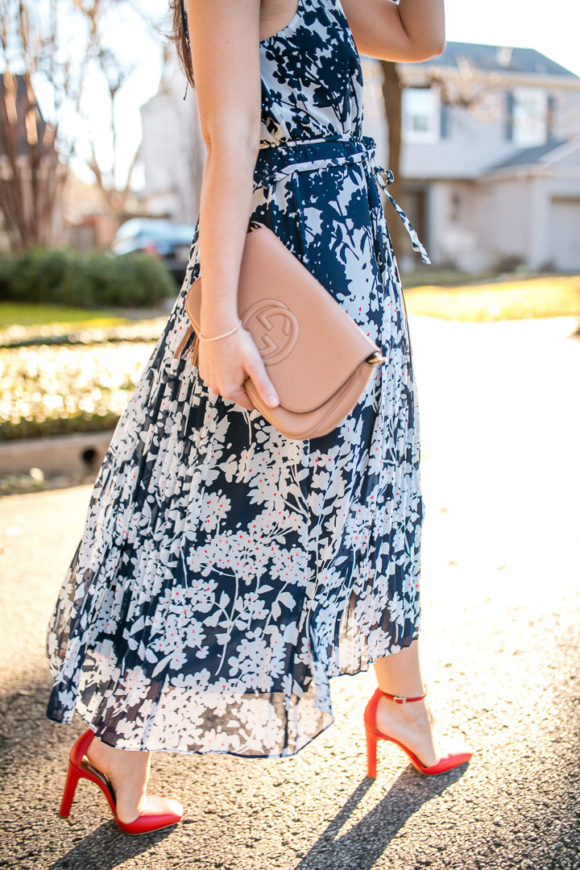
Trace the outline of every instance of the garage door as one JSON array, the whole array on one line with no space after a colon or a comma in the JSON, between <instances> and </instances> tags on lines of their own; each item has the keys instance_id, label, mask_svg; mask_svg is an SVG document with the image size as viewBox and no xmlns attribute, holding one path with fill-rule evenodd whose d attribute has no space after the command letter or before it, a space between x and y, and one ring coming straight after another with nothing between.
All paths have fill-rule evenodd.
<instances>
[{"instance_id":1,"label":"garage door","mask_svg":"<svg viewBox=\"0 0 580 870\"><path fill-rule=\"evenodd\" d=\"M567 271L580 270L580 198L553 198L551 203L550 228L550 258L558 269Z\"/></svg>"}]
</instances>

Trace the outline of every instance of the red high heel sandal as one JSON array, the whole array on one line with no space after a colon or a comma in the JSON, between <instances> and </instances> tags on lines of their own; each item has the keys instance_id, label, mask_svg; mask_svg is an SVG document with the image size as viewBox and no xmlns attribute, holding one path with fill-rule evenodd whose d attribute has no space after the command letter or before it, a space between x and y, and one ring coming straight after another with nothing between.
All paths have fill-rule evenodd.
<instances>
[{"instance_id":1,"label":"red high heel sandal","mask_svg":"<svg viewBox=\"0 0 580 870\"><path fill-rule=\"evenodd\" d=\"M395 743L407 754L415 768L424 775L435 775L445 772L461 765L470 760L472 753L468 751L448 754L439 759L437 763L431 766L425 766L415 754L406 746L394 737L379 732L376 727L376 715L377 707L380 697L383 696L399 704L419 701L425 699L426 693L417 697L404 697L392 695L377 688L367 705L364 714L367 748L368 778L376 778L377 740L385 740Z\"/></svg>"},{"instance_id":2,"label":"red high heel sandal","mask_svg":"<svg viewBox=\"0 0 580 870\"><path fill-rule=\"evenodd\" d=\"M133 821L128 823L122 822L118 817L116 811L114 790L108 778L90 764L85 754L95 735L93 731L89 729L78 738L73 745L70 752L68 772L59 812L60 817L68 817L79 779L84 778L96 783L106 795L116 822L119 828L125 833L135 835L149 832L176 824L181 820L183 813L141 814Z\"/></svg>"}]
</instances>

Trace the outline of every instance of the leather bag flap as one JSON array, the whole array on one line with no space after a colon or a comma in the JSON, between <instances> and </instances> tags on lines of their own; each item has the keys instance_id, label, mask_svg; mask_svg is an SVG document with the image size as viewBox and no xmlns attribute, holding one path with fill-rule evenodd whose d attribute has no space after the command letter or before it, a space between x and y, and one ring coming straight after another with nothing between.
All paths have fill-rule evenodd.
<instances>
[{"instance_id":1,"label":"leather bag flap","mask_svg":"<svg viewBox=\"0 0 580 870\"><path fill-rule=\"evenodd\" d=\"M259 224L246 237L238 288L238 310L244 327L251 333L284 408L297 413L306 413L320 407L338 391L365 360L378 349L331 295L274 233L264 225ZM186 299L186 309L195 329L199 330L201 299L201 276L191 286Z\"/></svg>"}]
</instances>

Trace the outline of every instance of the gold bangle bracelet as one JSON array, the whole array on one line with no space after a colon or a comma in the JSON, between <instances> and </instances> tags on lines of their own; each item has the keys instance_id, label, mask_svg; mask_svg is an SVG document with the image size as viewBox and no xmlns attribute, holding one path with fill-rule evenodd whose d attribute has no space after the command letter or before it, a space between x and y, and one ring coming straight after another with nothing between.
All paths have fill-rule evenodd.
<instances>
[{"instance_id":1,"label":"gold bangle bracelet","mask_svg":"<svg viewBox=\"0 0 580 870\"><path fill-rule=\"evenodd\" d=\"M237 325L232 329L224 333L215 336L209 337L204 336L200 333L198 333L198 340L202 342L210 342L219 340L228 337L232 335L242 327L242 323L240 318Z\"/></svg>"}]
</instances>

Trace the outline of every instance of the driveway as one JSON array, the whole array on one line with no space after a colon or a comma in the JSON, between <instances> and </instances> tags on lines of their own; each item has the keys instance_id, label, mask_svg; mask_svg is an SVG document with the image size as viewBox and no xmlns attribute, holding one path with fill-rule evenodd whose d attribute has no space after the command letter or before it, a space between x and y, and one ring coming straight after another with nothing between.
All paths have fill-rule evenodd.
<instances>
[{"instance_id":1,"label":"driveway","mask_svg":"<svg viewBox=\"0 0 580 870\"><path fill-rule=\"evenodd\" d=\"M85 487L0 498L1 718L3 836L0 841L0 866L31 870L111 870L115 868L226 868L232 870L409 870L416 868L572 870L580 867L580 838L573 814L578 795L577 709L579 532L580 340L571 336L577 324L569 319L474 325L412 317L412 341L420 396L425 503L422 654L431 703L441 730L462 733L476 751L468 768L430 779L419 776L394 746L381 746L378 779L366 780L362 709L374 686L372 671L332 681L336 723L299 754L287 760L250 760L224 756L154 755L152 785L180 797L188 809L183 823L174 830L130 839L119 832L99 791L81 782L69 821L56 815L71 742L83 727L57 725L44 717L50 682L43 648L46 622L81 531L91 488Z\"/></svg>"}]
</instances>

